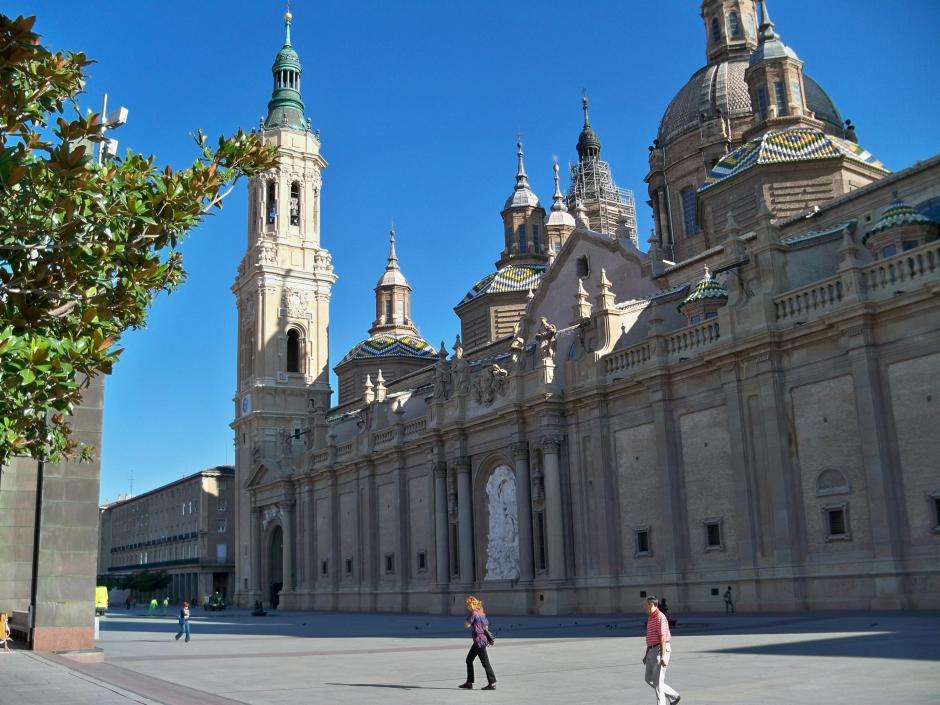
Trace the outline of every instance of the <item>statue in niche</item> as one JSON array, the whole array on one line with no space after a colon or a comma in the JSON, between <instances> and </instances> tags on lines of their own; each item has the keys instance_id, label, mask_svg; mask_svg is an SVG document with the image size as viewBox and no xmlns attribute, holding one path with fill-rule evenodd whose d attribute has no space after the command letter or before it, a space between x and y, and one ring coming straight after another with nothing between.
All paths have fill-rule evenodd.
<instances>
[{"instance_id":1,"label":"statue in niche","mask_svg":"<svg viewBox=\"0 0 940 705\"><path fill-rule=\"evenodd\" d=\"M486 491L489 520L485 580L513 580L519 578L519 545L515 477L513 472L508 466L502 465L495 469L486 484Z\"/></svg>"},{"instance_id":2,"label":"statue in niche","mask_svg":"<svg viewBox=\"0 0 940 705\"><path fill-rule=\"evenodd\" d=\"M530 483L531 483L531 494L533 502L542 502L544 499L544 478L540 464L537 458L533 458Z\"/></svg>"},{"instance_id":3,"label":"statue in niche","mask_svg":"<svg viewBox=\"0 0 940 705\"><path fill-rule=\"evenodd\" d=\"M557 332L557 328L544 317L542 317L540 323L540 327L536 337L539 347L540 354L543 360L553 361L555 357L555 352Z\"/></svg>"},{"instance_id":4,"label":"statue in niche","mask_svg":"<svg viewBox=\"0 0 940 705\"><path fill-rule=\"evenodd\" d=\"M451 369L453 386L455 394L467 394L470 389L470 377L469 364L463 355L463 345L458 334L453 350L454 354L451 364Z\"/></svg>"},{"instance_id":5,"label":"statue in niche","mask_svg":"<svg viewBox=\"0 0 940 705\"><path fill-rule=\"evenodd\" d=\"M474 386L475 398L478 403L489 407L494 402L497 395L501 395L505 393L507 389L509 372L497 364L493 364L475 380Z\"/></svg>"},{"instance_id":6,"label":"statue in niche","mask_svg":"<svg viewBox=\"0 0 940 705\"><path fill-rule=\"evenodd\" d=\"M516 324L514 331L514 336L509 348L510 352L513 370L518 372L524 364L523 357L525 346L525 339L522 337L519 324Z\"/></svg>"}]
</instances>

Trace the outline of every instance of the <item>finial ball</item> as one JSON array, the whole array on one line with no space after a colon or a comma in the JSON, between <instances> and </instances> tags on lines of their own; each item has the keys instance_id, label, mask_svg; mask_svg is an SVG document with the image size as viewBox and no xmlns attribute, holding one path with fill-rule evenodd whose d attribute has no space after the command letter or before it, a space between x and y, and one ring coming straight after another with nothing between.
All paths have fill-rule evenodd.
<instances>
[{"instance_id":1,"label":"finial ball","mask_svg":"<svg viewBox=\"0 0 940 705\"><path fill-rule=\"evenodd\" d=\"M287 23L292 21L292 14L290 11L286 11L284 15L284 19Z\"/></svg>"}]
</instances>

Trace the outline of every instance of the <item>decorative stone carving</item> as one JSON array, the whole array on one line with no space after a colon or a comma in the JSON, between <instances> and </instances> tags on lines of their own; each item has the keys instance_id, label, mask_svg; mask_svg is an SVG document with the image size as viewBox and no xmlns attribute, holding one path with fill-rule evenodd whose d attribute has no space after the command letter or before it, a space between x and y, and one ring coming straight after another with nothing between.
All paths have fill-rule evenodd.
<instances>
[{"instance_id":1,"label":"decorative stone carving","mask_svg":"<svg viewBox=\"0 0 940 705\"><path fill-rule=\"evenodd\" d=\"M524 442L519 442L512 444L511 451L514 459L521 460L527 459L529 454L528 443Z\"/></svg>"},{"instance_id":2,"label":"decorative stone carving","mask_svg":"<svg viewBox=\"0 0 940 705\"><path fill-rule=\"evenodd\" d=\"M495 400L496 396L505 394L508 387L508 382L509 372L497 364L493 364L484 371L474 382L473 386L477 403L487 406L491 406Z\"/></svg>"},{"instance_id":3,"label":"decorative stone carving","mask_svg":"<svg viewBox=\"0 0 940 705\"><path fill-rule=\"evenodd\" d=\"M507 466L501 465L495 469L486 484L486 490L489 518L486 567L484 580L511 580L518 579L520 574L520 560L515 479L513 471Z\"/></svg>"},{"instance_id":4,"label":"decorative stone carving","mask_svg":"<svg viewBox=\"0 0 940 705\"><path fill-rule=\"evenodd\" d=\"M258 256L259 261L263 264L277 264L278 258L277 244L269 241L263 241L260 246Z\"/></svg>"},{"instance_id":5,"label":"decorative stone carving","mask_svg":"<svg viewBox=\"0 0 940 705\"><path fill-rule=\"evenodd\" d=\"M262 527L265 528L273 521L281 516L281 508L277 505L273 505L264 508L262 512Z\"/></svg>"},{"instance_id":6,"label":"decorative stone carving","mask_svg":"<svg viewBox=\"0 0 940 705\"><path fill-rule=\"evenodd\" d=\"M282 296L282 308L286 308L288 317L299 318L305 317L307 310L307 291L289 288L283 291Z\"/></svg>"},{"instance_id":7,"label":"decorative stone carving","mask_svg":"<svg viewBox=\"0 0 940 705\"><path fill-rule=\"evenodd\" d=\"M544 317L542 317L540 323L540 327L536 337L539 347L540 354L543 360L554 360L555 354L557 332L557 328Z\"/></svg>"},{"instance_id":8,"label":"decorative stone carving","mask_svg":"<svg viewBox=\"0 0 940 705\"><path fill-rule=\"evenodd\" d=\"M443 341L438 356L438 360L435 364L433 383L433 398L438 401L446 400L449 396L452 382L452 377L449 363L447 361L447 356Z\"/></svg>"}]
</instances>

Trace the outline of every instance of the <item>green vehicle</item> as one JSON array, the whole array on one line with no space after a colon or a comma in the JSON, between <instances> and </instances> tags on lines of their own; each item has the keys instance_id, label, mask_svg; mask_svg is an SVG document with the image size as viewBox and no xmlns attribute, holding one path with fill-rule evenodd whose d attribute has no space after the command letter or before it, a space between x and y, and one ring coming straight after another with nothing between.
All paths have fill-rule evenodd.
<instances>
[{"instance_id":1,"label":"green vehicle","mask_svg":"<svg viewBox=\"0 0 940 705\"><path fill-rule=\"evenodd\" d=\"M208 609L211 611L219 611L224 610L226 606L224 598L219 592L215 592L209 599L208 604Z\"/></svg>"}]
</instances>

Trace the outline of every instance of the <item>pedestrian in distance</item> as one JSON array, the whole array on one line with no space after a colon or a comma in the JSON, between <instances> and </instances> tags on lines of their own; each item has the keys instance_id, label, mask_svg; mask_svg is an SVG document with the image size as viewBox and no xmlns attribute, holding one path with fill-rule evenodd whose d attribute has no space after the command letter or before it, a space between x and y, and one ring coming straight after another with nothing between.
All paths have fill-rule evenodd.
<instances>
[{"instance_id":1,"label":"pedestrian in distance","mask_svg":"<svg viewBox=\"0 0 940 705\"><path fill-rule=\"evenodd\" d=\"M190 623L190 614L189 603L188 601L184 601L179 613L179 623L180 629L174 639L179 640L185 633L185 641L189 642L191 638Z\"/></svg>"},{"instance_id":2,"label":"pedestrian in distance","mask_svg":"<svg viewBox=\"0 0 940 705\"><path fill-rule=\"evenodd\" d=\"M472 689L474 681L474 670L473 661L478 657L486 673L488 684L481 690L496 690L496 677L490 663L486 647L493 644L494 638L489 630L489 623L485 613L483 603L474 596L468 596L465 601L467 612L464 627L470 629L473 642L466 658L467 678L465 682L458 687L462 689Z\"/></svg>"},{"instance_id":3,"label":"pedestrian in distance","mask_svg":"<svg viewBox=\"0 0 940 705\"><path fill-rule=\"evenodd\" d=\"M164 617L167 613L167 611L169 604L169 597L165 596L162 602L162 614Z\"/></svg>"},{"instance_id":4,"label":"pedestrian in distance","mask_svg":"<svg viewBox=\"0 0 940 705\"><path fill-rule=\"evenodd\" d=\"M131 603L130 597L126 597L125 602L125 607L127 611L130 611Z\"/></svg>"},{"instance_id":5,"label":"pedestrian in distance","mask_svg":"<svg viewBox=\"0 0 940 705\"><path fill-rule=\"evenodd\" d=\"M10 653L9 642L11 639L11 629L9 621L9 614L0 611L0 640L2 640L4 653Z\"/></svg>"},{"instance_id":6,"label":"pedestrian in distance","mask_svg":"<svg viewBox=\"0 0 940 705\"><path fill-rule=\"evenodd\" d=\"M153 596L149 604L148 616L152 617L156 615L156 612L158 605L157 599Z\"/></svg>"},{"instance_id":7,"label":"pedestrian in distance","mask_svg":"<svg viewBox=\"0 0 940 705\"><path fill-rule=\"evenodd\" d=\"M642 661L646 667L645 674L646 683L654 689L657 705L677 705L682 697L664 681L667 668L671 660L671 633L666 615L657 607L657 600L655 596L648 596L643 604L647 614L646 641L646 650Z\"/></svg>"},{"instance_id":8,"label":"pedestrian in distance","mask_svg":"<svg viewBox=\"0 0 940 705\"><path fill-rule=\"evenodd\" d=\"M724 594L724 599L726 614L734 614L735 611L732 594L732 586L729 585L726 590Z\"/></svg>"}]
</instances>

